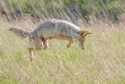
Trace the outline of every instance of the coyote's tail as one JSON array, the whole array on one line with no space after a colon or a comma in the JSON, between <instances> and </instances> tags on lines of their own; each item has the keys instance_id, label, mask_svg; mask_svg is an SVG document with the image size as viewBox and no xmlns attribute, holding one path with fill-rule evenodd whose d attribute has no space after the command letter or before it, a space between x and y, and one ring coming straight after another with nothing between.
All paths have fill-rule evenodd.
<instances>
[{"instance_id":1,"label":"coyote's tail","mask_svg":"<svg viewBox=\"0 0 125 84\"><path fill-rule=\"evenodd\" d=\"M8 28L10 29L8 30L13 32L18 36L24 39L25 38L27 38L30 34L30 32L27 32L21 29L17 28Z\"/></svg>"}]
</instances>

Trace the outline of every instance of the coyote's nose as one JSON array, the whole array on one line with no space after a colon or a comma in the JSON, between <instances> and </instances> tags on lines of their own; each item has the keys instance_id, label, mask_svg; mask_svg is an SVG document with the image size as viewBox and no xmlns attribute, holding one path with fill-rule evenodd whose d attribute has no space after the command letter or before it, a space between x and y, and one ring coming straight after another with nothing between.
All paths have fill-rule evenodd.
<instances>
[{"instance_id":1,"label":"coyote's nose","mask_svg":"<svg viewBox=\"0 0 125 84\"><path fill-rule=\"evenodd\" d=\"M84 50L84 47L81 47L82 50Z\"/></svg>"}]
</instances>

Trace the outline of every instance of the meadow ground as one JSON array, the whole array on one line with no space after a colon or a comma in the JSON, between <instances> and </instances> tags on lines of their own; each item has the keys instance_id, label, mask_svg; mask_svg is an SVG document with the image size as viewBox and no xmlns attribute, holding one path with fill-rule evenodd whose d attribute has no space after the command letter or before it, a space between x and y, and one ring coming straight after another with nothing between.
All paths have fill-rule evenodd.
<instances>
[{"instance_id":1,"label":"meadow ground","mask_svg":"<svg viewBox=\"0 0 125 84\"><path fill-rule=\"evenodd\" d=\"M39 51L36 57L34 57L34 61L32 62L29 61L29 55L27 49L27 39L23 40L16 36L12 33L8 31L8 27L13 26L19 26L31 31L36 25L29 21L23 22L25 21L15 22L17 21L10 23L1 20L0 23L0 84L124 84L125 82L125 30L124 25L118 26L113 25L109 26L105 25L95 25L91 27L86 29L92 32L93 34L88 36L87 40L86 38L86 43L85 50L81 50L76 42L72 45L72 47L68 49L66 48L67 42L65 41L61 41L53 40L49 42L50 46L48 50Z\"/></svg>"}]
</instances>

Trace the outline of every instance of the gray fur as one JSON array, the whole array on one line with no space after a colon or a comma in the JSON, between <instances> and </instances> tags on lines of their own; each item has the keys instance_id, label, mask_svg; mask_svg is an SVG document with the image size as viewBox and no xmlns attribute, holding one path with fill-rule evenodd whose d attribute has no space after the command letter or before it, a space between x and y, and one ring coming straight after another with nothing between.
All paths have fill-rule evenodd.
<instances>
[{"instance_id":1,"label":"gray fur","mask_svg":"<svg viewBox=\"0 0 125 84\"><path fill-rule=\"evenodd\" d=\"M10 28L9 30L13 32L18 36L22 38L25 38L29 36L30 34L30 33L18 28Z\"/></svg>"}]
</instances>

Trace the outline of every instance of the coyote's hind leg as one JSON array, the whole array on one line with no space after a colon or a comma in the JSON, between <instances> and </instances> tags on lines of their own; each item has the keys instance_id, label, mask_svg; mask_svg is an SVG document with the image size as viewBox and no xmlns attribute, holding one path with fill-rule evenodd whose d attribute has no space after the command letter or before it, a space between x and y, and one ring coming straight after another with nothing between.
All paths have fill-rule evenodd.
<instances>
[{"instance_id":1,"label":"coyote's hind leg","mask_svg":"<svg viewBox=\"0 0 125 84\"><path fill-rule=\"evenodd\" d=\"M32 60L33 54L35 54L36 53L34 48L28 48L30 57L29 56L30 60L31 62Z\"/></svg>"},{"instance_id":2,"label":"coyote's hind leg","mask_svg":"<svg viewBox=\"0 0 125 84\"><path fill-rule=\"evenodd\" d=\"M42 38L43 45L43 49L46 50L48 47L48 41L44 38Z\"/></svg>"}]
</instances>

